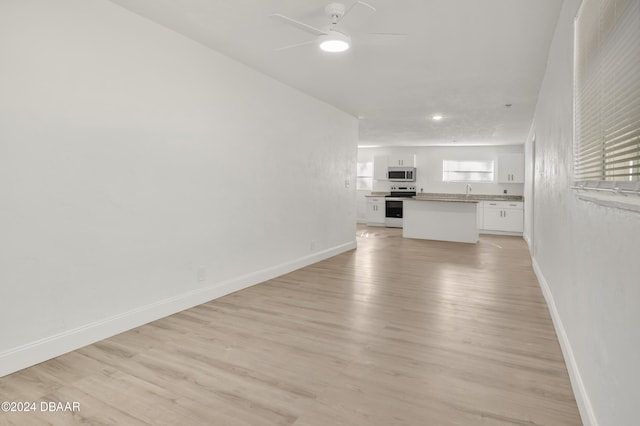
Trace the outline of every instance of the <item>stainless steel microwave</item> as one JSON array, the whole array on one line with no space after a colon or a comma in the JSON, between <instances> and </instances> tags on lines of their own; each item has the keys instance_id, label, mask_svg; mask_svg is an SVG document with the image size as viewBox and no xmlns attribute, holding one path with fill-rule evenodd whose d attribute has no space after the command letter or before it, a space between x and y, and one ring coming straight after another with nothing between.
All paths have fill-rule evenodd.
<instances>
[{"instance_id":1,"label":"stainless steel microwave","mask_svg":"<svg viewBox=\"0 0 640 426\"><path fill-rule=\"evenodd\" d=\"M416 167L388 167L388 181L405 182L414 182L416 179Z\"/></svg>"}]
</instances>

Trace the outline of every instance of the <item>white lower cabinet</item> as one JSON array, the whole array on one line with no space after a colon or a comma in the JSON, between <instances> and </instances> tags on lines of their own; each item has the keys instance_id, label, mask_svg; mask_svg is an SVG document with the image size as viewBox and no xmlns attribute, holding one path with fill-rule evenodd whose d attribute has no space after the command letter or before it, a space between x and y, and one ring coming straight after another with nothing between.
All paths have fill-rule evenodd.
<instances>
[{"instance_id":1,"label":"white lower cabinet","mask_svg":"<svg viewBox=\"0 0 640 426\"><path fill-rule=\"evenodd\" d=\"M482 230L492 231L523 233L523 223L524 215L522 202L483 201L483 223Z\"/></svg>"},{"instance_id":2,"label":"white lower cabinet","mask_svg":"<svg viewBox=\"0 0 640 426\"><path fill-rule=\"evenodd\" d=\"M367 197L367 207L366 220L368 225L375 226L385 226L385 216L386 218L385 209L386 206L384 197Z\"/></svg>"}]
</instances>

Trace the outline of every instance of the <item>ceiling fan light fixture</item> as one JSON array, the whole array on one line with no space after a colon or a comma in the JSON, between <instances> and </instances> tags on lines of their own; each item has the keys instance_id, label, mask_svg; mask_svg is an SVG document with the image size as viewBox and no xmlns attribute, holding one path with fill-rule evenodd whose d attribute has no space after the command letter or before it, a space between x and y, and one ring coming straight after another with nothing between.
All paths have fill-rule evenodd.
<instances>
[{"instance_id":1,"label":"ceiling fan light fixture","mask_svg":"<svg viewBox=\"0 0 640 426\"><path fill-rule=\"evenodd\" d=\"M337 53L345 51L350 48L350 37L337 31L330 31L330 33L325 35L320 36L319 46L322 51L333 53Z\"/></svg>"}]
</instances>

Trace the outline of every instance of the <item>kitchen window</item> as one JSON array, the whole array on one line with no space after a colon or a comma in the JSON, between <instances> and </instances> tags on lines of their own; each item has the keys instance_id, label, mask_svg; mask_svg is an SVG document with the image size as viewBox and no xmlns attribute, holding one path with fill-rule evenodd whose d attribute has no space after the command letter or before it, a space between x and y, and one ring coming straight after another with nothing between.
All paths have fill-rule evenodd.
<instances>
[{"instance_id":1,"label":"kitchen window","mask_svg":"<svg viewBox=\"0 0 640 426\"><path fill-rule=\"evenodd\" d=\"M494 182L494 160L489 160L465 161L454 160L443 160L443 182Z\"/></svg>"},{"instance_id":2,"label":"kitchen window","mask_svg":"<svg viewBox=\"0 0 640 426\"><path fill-rule=\"evenodd\" d=\"M599 193L619 197L616 203L625 198L633 204L638 205L640 190L640 42L640 2L635 0L584 0L575 21L574 46L574 188L580 193Z\"/></svg>"},{"instance_id":3,"label":"kitchen window","mask_svg":"<svg viewBox=\"0 0 640 426\"><path fill-rule=\"evenodd\" d=\"M373 162L369 161L370 162L357 162L357 169L356 186L357 190L364 190L371 191L373 187Z\"/></svg>"}]
</instances>

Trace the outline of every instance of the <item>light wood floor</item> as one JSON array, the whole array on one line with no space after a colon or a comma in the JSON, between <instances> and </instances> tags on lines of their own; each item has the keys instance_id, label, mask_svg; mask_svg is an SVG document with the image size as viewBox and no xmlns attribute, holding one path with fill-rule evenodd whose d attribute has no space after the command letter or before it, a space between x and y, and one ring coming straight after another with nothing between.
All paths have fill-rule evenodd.
<instances>
[{"instance_id":1,"label":"light wood floor","mask_svg":"<svg viewBox=\"0 0 640 426\"><path fill-rule=\"evenodd\" d=\"M113 424L124 425L350 425L581 425L559 344L522 238L484 235L477 245L402 239L401 230L358 227L358 249L133 330L0 379L0 400L80 402L80 413L0 413L0 424L31 425Z\"/></svg>"}]
</instances>

